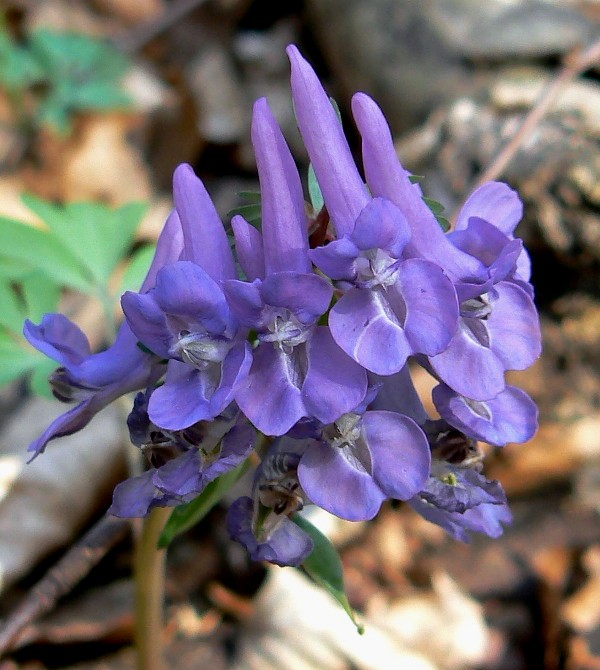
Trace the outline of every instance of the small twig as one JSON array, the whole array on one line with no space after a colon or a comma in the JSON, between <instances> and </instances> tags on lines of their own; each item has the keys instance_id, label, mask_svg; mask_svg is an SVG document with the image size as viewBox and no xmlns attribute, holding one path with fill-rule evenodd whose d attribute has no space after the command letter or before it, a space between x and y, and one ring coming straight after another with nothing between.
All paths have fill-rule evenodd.
<instances>
[{"instance_id":1,"label":"small twig","mask_svg":"<svg viewBox=\"0 0 600 670\"><path fill-rule=\"evenodd\" d=\"M505 147L496 157L492 163L482 174L477 181L475 188L488 181L496 179L500 176L521 147L530 136L537 125L549 110L564 86L577 76L587 70L596 62L600 60L600 39L583 51L579 49L568 54L564 61L564 65L555 78L550 81L541 93L539 98L524 120L519 129Z\"/></svg>"},{"instance_id":2,"label":"small twig","mask_svg":"<svg viewBox=\"0 0 600 670\"><path fill-rule=\"evenodd\" d=\"M4 623L0 630L0 657L13 648L24 628L43 615L52 610L59 599L71 591L74 587L108 552L114 546L124 538L130 527L129 520L106 516L96 523L44 576L32 589L23 601Z\"/></svg>"},{"instance_id":3,"label":"small twig","mask_svg":"<svg viewBox=\"0 0 600 670\"><path fill-rule=\"evenodd\" d=\"M176 0L170 3L161 16L156 19L143 24L135 29L127 35L115 39L114 43L117 48L124 53L129 54L135 53L153 39L166 30L193 10L208 0Z\"/></svg>"}]
</instances>

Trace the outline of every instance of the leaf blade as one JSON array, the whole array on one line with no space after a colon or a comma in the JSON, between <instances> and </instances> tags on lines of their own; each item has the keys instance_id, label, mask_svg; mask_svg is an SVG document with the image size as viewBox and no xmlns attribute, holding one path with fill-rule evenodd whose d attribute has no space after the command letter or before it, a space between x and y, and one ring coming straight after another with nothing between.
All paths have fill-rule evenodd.
<instances>
[{"instance_id":1,"label":"leaf blade","mask_svg":"<svg viewBox=\"0 0 600 670\"><path fill-rule=\"evenodd\" d=\"M174 538L200 522L221 499L230 488L248 468L249 464L247 459L235 468L212 481L206 486L200 495L191 501L175 508L171 514L159 538L158 547L163 548L169 545Z\"/></svg>"},{"instance_id":2,"label":"leaf blade","mask_svg":"<svg viewBox=\"0 0 600 670\"><path fill-rule=\"evenodd\" d=\"M311 553L301 565L302 569L320 586L329 592L338 602L347 614L356 628L359 634L364 634L364 627L357 620L354 612L349 603L344 589L343 570L339 554L328 538L307 520L299 515L295 515L292 520L297 526L311 537L314 547Z\"/></svg>"}]
</instances>

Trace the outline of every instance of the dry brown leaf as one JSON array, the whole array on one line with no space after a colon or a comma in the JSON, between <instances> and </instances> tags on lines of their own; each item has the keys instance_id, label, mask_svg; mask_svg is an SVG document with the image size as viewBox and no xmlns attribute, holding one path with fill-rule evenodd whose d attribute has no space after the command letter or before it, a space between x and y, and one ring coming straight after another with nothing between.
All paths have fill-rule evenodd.
<instances>
[{"instance_id":1,"label":"dry brown leaf","mask_svg":"<svg viewBox=\"0 0 600 670\"><path fill-rule=\"evenodd\" d=\"M75 435L50 443L46 452L27 466L27 445L40 434L57 414L65 410L64 405L37 398L30 400L5 424L0 441L0 471L4 472L5 484L4 496L0 501L0 591L27 573L40 559L69 542L100 508L107 505L113 485L122 478L125 470L121 420L117 407L107 408L96 417L87 428Z\"/></svg>"},{"instance_id":2,"label":"dry brown leaf","mask_svg":"<svg viewBox=\"0 0 600 670\"><path fill-rule=\"evenodd\" d=\"M151 195L150 179L140 152L127 140L127 134L131 129L134 122L131 116L123 114L109 114L89 118L82 131L78 142L65 157L59 185L61 200L99 200L111 205L117 205L136 200L148 200Z\"/></svg>"},{"instance_id":3,"label":"dry brown leaf","mask_svg":"<svg viewBox=\"0 0 600 670\"><path fill-rule=\"evenodd\" d=\"M105 12L115 16L129 24L135 24L139 22L143 22L150 21L159 17L165 9L165 3L161 0L137 0L133 2L130 0L94 0L94 5Z\"/></svg>"},{"instance_id":4,"label":"dry brown leaf","mask_svg":"<svg viewBox=\"0 0 600 670\"><path fill-rule=\"evenodd\" d=\"M589 576L585 584L563 603L561 610L561 617L572 629L581 634L589 633L600 626L600 546L596 545L587 549L582 558L582 563Z\"/></svg>"},{"instance_id":5,"label":"dry brown leaf","mask_svg":"<svg viewBox=\"0 0 600 670\"><path fill-rule=\"evenodd\" d=\"M24 179L19 175L11 174L0 175L0 215L19 220L37 227L45 227L39 218L28 209L23 203L21 199L22 194L30 190L27 185Z\"/></svg>"},{"instance_id":6,"label":"dry brown leaf","mask_svg":"<svg viewBox=\"0 0 600 670\"><path fill-rule=\"evenodd\" d=\"M435 590L422 596L382 603L380 610L375 607L363 619L366 634L359 636L345 614L327 593L315 586L297 571L271 568L268 579L256 598L254 615L245 622L242 630L239 654L233 670L293 668L297 670L344 670L350 667L366 670L441 670L466 667L482 661L487 650L488 636L480 606L463 594L449 577L440 574L435 581Z\"/></svg>"},{"instance_id":7,"label":"dry brown leaf","mask_svg":"<svg viewBox=\"0 0 600 670\"><path fill-rule=\"evenodd\" d=\"M43 160L40 168L30 167L24 174L28 189L41 197L61 201L95 200L110 205L118 205L137 200L145 201L151 198L150 178L139 149L129 141L128 136L139 124L139 118L130 114L116 112L99 115L78 116L71 135L64 139L49 131L43 131L38 134L36 152Z\"/></svg>"},{"instance_id":8,"label":"dry brown leaf","mask_svg":"<svg viewBox=\"0 0 600 670\"><path fill-rule=\"evenodd\" d=\"M58 31L71 31L100 37L112 35L116 25L105 17L100 17L89 10L84 3L77 3L70 0L44 0L44 2L31 3L25 16L25 21L27 32L42 28L47 28Z\"/></svg>"}]
</instances>

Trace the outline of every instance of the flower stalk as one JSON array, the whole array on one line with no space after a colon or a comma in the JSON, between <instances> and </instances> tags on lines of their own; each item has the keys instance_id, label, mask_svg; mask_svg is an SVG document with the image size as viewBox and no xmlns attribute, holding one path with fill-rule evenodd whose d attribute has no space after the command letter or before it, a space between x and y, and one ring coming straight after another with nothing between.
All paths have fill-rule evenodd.
<instances>
[{"instance_id":1,"label":"flower stalk","mask_svg":"<svg viewBox=\"0 0 600 670\"><path fill-rule=\"evenodd\" d=\"M134 640L137 653L137 670L164 670L163 641L162 633L163 627L164 585L165 562L166 550L158 548L158 539L171 510L167 508L155 508L143 519L141 531L136 539L134 566L135 596L134 612L135 618Z\"/></svg>"}]
</instances>

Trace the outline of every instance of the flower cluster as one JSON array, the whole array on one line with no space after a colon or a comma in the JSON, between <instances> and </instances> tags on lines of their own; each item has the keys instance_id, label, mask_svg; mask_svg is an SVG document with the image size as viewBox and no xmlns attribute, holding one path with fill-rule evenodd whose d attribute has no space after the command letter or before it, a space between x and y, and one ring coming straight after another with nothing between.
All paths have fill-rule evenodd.
<instances>
[{"instance_id":1,"label":"flower cluster","mask_svg":"<svg viewBox=\"0 0 600 670\"><path fill-rule=\"evenodd\" d=\"M464 541L472 530L496 537L511 518L501 486L482 475L478 440L494 445L526 441L535 433L538 412L528 395L505 382L505 371L526 369L540 355L540 334L527 253L513 232L523 212L519 198L506 184L491 182L473 192L460 211L453 232L444 233L415 183L398 161L385 117L371 98L359 92L352 100L353 116L361 136L365 183L356 165L335 110L313 70L294 46L289 46L292 94L299 127L325 206L316 218L308 216L299 173L280 129L264 98L253 109L252 136L260 182L262 222L260 231L238 215L231 221L236 253L204 186L188 165L180 165L174 173L174 209L159 240L153 264L139 293L126 292L121 301L126 319L112 348L92 355L85 336L61 314L46 315L39 326L25 324L28 341L61 364L49 380L57 398L79 404L58 419L29 448L37 455L51 439L80 430L106 403L133 390L140 390L128 422L132 441L148 456L149 470L118 485L110 512L118 516L143 516L154 506L174 506L198 496L208 483L246 461L254 449L260 459L250 491L230 506L227 523L231 536L245 545L253 558L298 566L312 550L312 540L292 520L305 505L314 504L346 520L371 520L386 499L406 500L417 512ZM440 417L429 418L413 385L409 366L422 365L438 382L431 397ZM309 228L320 225L319 244L309 244Z\"/></svg>"}]
</instances>

